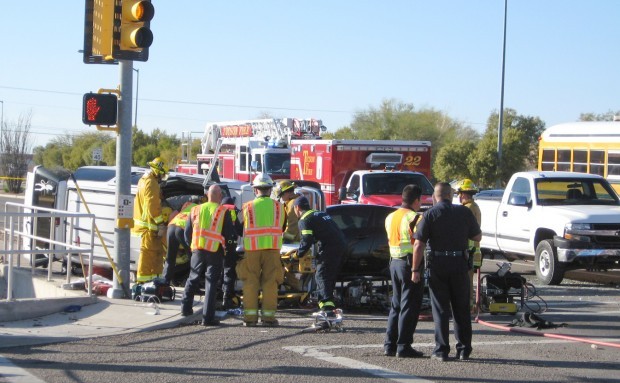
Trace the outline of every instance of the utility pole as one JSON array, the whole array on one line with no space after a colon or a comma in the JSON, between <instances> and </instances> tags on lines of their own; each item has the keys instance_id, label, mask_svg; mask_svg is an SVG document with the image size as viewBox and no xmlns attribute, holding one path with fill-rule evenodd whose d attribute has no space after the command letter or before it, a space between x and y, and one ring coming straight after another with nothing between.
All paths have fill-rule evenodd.
<instances>
[{"instance_id":1,"label":"utility pole","mask_svg":"<svg viewBox=\"0 0 620 383\"><path fill-rule=\"evenodd\" d=\"M129 60L119 60L120 74L120 87L121 95L118 110L118 134L116 150L116 212L120 211L120 204L128 200L134 201L131 195L131 163L132 107L133 61ZM130 228L117 225L115 232L115 248L114 260L118 268L122 283L114 276L112 292L108 294L111 298L131 298L129 279L130 275Z\"/></svg>"},{"instance_id":2,"label":"utility pole","mask_svg":"<svg viewBox=\"0 0 620 383\"><path fill-rule=\"evenodd\" d=\"M507 5L508 0L505 0L504 18L503 39L502 71L501 74L501 86L500 107L499 112L498 135L497 152L496 187L501 189L501 179L502 155L502 134L503 130L504 110L504 89L505 67L506 45Z\"/></svg>"}]
</instances>

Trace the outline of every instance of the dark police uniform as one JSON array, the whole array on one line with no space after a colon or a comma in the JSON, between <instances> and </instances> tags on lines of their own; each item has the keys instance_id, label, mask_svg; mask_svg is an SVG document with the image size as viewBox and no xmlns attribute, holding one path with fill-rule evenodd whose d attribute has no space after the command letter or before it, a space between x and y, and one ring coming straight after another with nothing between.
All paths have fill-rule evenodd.
<instances>
[{"instance_id":1,"label":"dark police uniform","mask_svg":"<svg viewBox=\"0 0 620 383\"><path fill-rule=\"evenodd\" d=\"M223 264L223 274L221 277L221 283L219 283L222 289L224 305L224 309L229 309L232 304L231 300L235 295L235 284L237 279L236 266L239 259L239 256L236 249L237 247L237 237L243 235L243 226L239 219L239 211L235 206L233 200L229 197L225 197L221 204L229 209L235 232L234 239L235 240L227 239L225 249L226 253Z\"/></svg>"},{"instance_id":2,"label":"dark police uniform","mask_svg":"<svg viewBox=\"0 0 620 383\"><path fill-rule=\"evenodd\" d=\"M316 241L317 245L316 265L317 264L315 276L319 301L319 308L322 309L336 308L333 299L333 292L336 278L340 270L341 266L342 257L346 250L346 242L343 234L329 215L321 211L308 210L303 213L298 223L301 235L301 239L298 252L299 256L303 256Z\"/></svg>"},{"instance_id":3,"label":"dark police uniform","mask_svg":"<svg viewBox=\"0 0 620 383\"><path fill-rule=\"evenodd\" d=\"M430 273L429 284L433 317L435 324L435 355L447 357L450 351L449 340L449 323L451 310L454 320L457 356L464 355L468 356L471 352L472 331L469 306L470 284L467 257L468 239L480 234L480 228L471 210L461 205L453 205L449 200L443 200L423 214L423 218L417 227L414 238L423 242L429 242L430 248Z\"/></svg>"}]
</instances>

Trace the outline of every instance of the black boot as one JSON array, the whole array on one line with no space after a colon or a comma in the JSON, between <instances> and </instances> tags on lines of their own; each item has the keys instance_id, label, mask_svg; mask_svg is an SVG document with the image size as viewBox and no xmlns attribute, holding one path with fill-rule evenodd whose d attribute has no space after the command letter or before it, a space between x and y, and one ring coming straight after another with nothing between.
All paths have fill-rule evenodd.
<instances>
[{"instance_id":1,"label":"black boot","mask_svg":"<svg viewBox=\"0 0 620 383\"><path fill-rule=\"evenodd\" d=\"M235 303L232 298L226 297L224 297L222 302L222 306L224 310L227 310L232 309L237 307Z\"/></svg>"}]
</instances>

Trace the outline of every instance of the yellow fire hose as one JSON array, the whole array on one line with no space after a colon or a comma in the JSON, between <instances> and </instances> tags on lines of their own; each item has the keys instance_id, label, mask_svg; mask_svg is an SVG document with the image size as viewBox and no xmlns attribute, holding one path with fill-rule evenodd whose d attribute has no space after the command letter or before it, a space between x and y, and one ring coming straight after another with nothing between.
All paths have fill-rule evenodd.
<instances>
[{"instance_id":1,"label":"yellow fire hose","mask_svg":"<svg viewBox=\"0 0 620 383\"><path fill-rule=\"evenodd\" d=\"M110 254L107 246L105 243L96 223L94 221L94 227L97 235L104 249L109 262L111 264L113 271L116 276L119 283L123 286L123 280ZM72 172L71 177L76 187L76 189L80 198L83 203L88 214L92 214L85 199L78 185L77 181ZM129 297L132 295L125 290L125 294ZM92 269L92 265L89 267ZM92 270L88 271L92 273Z\"/></svg>"}]
</instances>

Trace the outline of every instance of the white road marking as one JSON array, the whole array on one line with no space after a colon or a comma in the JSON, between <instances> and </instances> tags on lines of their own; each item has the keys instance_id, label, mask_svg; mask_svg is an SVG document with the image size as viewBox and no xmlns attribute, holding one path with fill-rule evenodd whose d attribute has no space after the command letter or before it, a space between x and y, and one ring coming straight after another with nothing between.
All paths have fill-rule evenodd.
<instances>
[{"instance_id":1,"label":"white road marking","mask_svg":"<svg viewBox=\"0 0 620 383\"><path fill-rule=\"evenodd\" d=\"M317 359L349 368L363 371L371 375L397 382L410 383L414 382L419 383L424 382L431 383L433 382L413 375L405 374L378 366L362 362L349 358L336 356L328 352L329 350L342 349L383 348L383 344L367 344L365 345L345 345L291 346L283 347L283 349L301 354L303 356ZM566 340L554 339L547 339L535 340L530 339L526 340L494 341L473 342L471 346L485 346L500 345L505 346L516 345L551 344L566 343ZM435 343L415 343L413 348L434 347Z\"/></svg>"},{"instance_id":2,"label":"white road marking","mask_svg":"<svg viewBox=\"0 0 620 383\"><path fill-rule=\"evenodd\" d=\"M8 383L44 383L46 382L32 375L27 371L15 365L7 359L0 355L0 377Z\"/></svg>"},{"instance_id":3,"label":"white road marking","mask_svg":"<svg viewBox=\"0 0 620 383\"><path fill-rule=\"evenodd\" d=\"M321 351L321 349L338 348L350 348L346 346L292 346L290 347L283 347L284 349L302 354L303 356L310 357L339 365L353 369L363 371L371 375L382 378L389 379L396 382L409 383L433 383L431 381L411 375L405 374L378 366L362 362L352 359L344 357L337 357L327 352ZM357 348L368 347L384 347L381 345L372 345L368 346L355 347Z\"/></svg>"}]
</instances>

